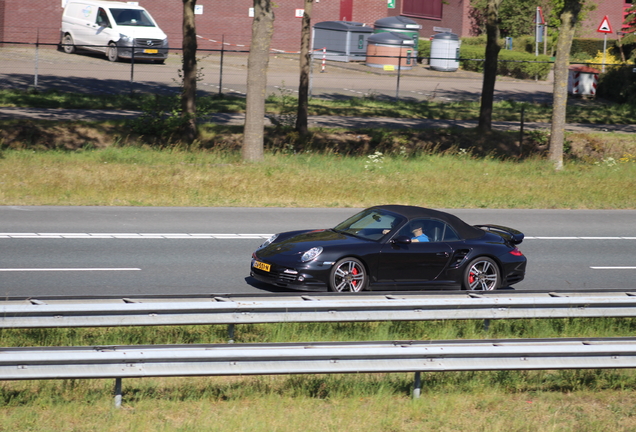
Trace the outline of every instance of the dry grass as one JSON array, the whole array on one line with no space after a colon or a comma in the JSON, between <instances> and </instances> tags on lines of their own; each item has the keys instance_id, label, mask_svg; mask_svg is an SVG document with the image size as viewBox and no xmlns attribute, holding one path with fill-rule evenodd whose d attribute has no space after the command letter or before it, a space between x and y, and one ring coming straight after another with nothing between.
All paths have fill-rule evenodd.
<instances>
[{"instance_id":1,"label":"dry grass","mask_svg":"<svg viewBox=\"0 0 636 432\"><path fill-rule=\"evenodd\" d=\"M443 208L570 208L579 209L634 208L633 191L636 186L636 163L631 159L625 163L615 159L593 164L573 164L557 174L546 160L529 160L521 163L490 158L475 158L466 154L444 155L347 157L332 154L268 155L263 163L247 164L240 162L237 155L210 152L160 151L149 149L111 147L106 149L80 152L55 152L5 151L0 163L0 205L109 205L174 206L263 206L286 207L362 207L389 202Z\"/></svg>"},{"instance_id":2,"label":"dry grass","mask_svg":"<svg viewBox=\"0 0 636 432\"><path fill-rule=\"evenodd\" d=\"M73 396L72 385L59 383L55 389L43 389L41 383L12 383L4 390L19 393L34 393L40 391L58 391L60 395L54 401L39 396L37 404L17 405L8 402L0 411L0 430L41 431L253 431L257 432L290 431L322 432L326 431L403 432L416 430L437 431L477 431L500 432L523 431L628 431L636 429L636 396L632 391L504 392L494 389L481 389L477 391L462 391L451 387L442 391L424 392L419 400L413 400L407 395L395 394L390 386L374 389L368 394L328 397L276 393L286 386L319 384L311 376L303 377L207 378L149 380L133 379L124 381L124 403L122 409L115 410L110 394L112 381L91 381L80 384L82 399ZM405 374L395 379L397 385L408 385L412 377ZM362 376L334 378L344 384L352 379L370 380ZM227 390L222 398L217 392L220 387Z\"/></svg>"}]
</instances>

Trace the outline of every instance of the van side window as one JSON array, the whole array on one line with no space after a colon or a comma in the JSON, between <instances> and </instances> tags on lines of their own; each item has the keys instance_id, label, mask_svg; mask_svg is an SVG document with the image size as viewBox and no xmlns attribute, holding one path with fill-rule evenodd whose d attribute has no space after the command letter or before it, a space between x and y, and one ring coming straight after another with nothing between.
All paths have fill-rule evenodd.
<instances>
[{"instance_id":1,"label":"van side window","mask_svg":"<svg viewBox=\"0 0 636 432\"><path fill-rule=\"evenodd\" d=\"M111 25L107 15L104 9L100 8L99 9L96 20L97 25L111 28Z\"/></svg>"}]
</instances>

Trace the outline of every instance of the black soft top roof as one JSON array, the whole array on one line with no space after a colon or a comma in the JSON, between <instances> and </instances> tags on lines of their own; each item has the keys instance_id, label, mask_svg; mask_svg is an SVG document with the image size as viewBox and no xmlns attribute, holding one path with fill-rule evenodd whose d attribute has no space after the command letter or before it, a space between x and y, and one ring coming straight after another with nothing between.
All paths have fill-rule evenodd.
<instances>
[{"instance_id":1,"label":"black soft top roof","mask_svg":"<svg viewBox=\"0 0 636 432\"><path fill-rule=\"evenodd\" d=\"M471 226L456 216L445 212L416 206L398 205L382 205L373 207L370 209L378 209L387 211L401 215L410 220L417 218L431 218L440 220L445 222L453 228L462 239L472 239L481 237L486 233L482 229Z\"/></svg>"}]
</instances>

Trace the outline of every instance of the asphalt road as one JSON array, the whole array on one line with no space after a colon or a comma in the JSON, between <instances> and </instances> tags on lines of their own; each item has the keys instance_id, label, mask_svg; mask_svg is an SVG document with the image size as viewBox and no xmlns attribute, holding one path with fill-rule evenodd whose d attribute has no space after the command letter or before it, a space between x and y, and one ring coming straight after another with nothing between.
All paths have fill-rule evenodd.
<instances>
[{"instance_id":1,"label":"asphalt road","mask_svg":"<svg viewBox=\"0 0 636 432\"><path fill-rule=\"evenodd\" d=\"M6 296L173 294L228 293L264 293L282 290L257 283L248 277L251 252L270 234L286 230L331 227L359 209L191 208L70 207L0 207L0 292ZM541 290L548 291L634 288L636 273L636 211L568 210L512 210L463 209L451 211L471 224L491 223L511 226L524 232L527 237L520 247L529 260L527 279L513 288L521 290Z\"/></svg>"}]
</instances>

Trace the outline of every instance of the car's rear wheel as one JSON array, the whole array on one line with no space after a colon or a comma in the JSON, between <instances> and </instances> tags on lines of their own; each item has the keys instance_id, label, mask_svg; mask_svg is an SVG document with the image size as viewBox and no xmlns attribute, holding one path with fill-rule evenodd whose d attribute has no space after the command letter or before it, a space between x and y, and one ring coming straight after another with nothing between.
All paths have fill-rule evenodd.
<instances>
[{"instance_id":1,"label":"car's rear wheel","mask_svg":"<svg viewBox=\"0 0 636 432\"><path fill-rule=\"evenodd\" d=\"M107 53L108 60L112 62L116 62L119 60L118 49L115 43L111 42L108 46L106 55Z\"/></svg>"},{"instance_id":2,"label":"car's rear wheel","mask_svg":"<svg viewBox=\"0 0 636 432\"><path fill-rule=\"evenodd\" d=\"M368 282L368 276L364 266L361 261L355 258L349 257L340 260L334 265L330 273L329 286L329 291L340 292L359 292L367 288Z\"/></svg>"},{"instance_id":3,"label":"car's rear wheel","mask_svg":"<svg viewBox=\"0 0 636 432\"><path fill-rule=\"evenodd\" d=\"M467 290L495 290L500 287L501 281L500 271L498 266L495 261L487 257L478 257L470 262L466 268L464 275L462 287Z\"/></svg>"},{"instance_id":4,"label":"car's rear wheel","mask_svg":"<svg viewBox=\"0 0 636 432\"><path fill-rule=\"evenodd\" d=\"M73 37L69 34L65 34L62 40L63 48L64 52L68 54L73 54L76 50L74 43Z\"/></svg>"}]
</instances>

